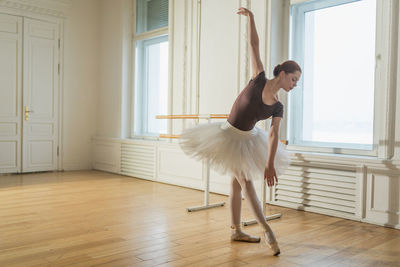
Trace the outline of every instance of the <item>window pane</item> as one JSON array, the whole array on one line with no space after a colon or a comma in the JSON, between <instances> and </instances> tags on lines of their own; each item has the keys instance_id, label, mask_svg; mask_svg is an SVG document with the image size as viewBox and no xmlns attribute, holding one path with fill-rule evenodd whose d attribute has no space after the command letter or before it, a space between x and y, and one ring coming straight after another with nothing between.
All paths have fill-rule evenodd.
<instances>
[{"instance_id":1,"label":"window pane","mask_svg":"<svg viewBox=\"0 0 400 267\"><path fill-rule=\"evenodd\" d=\"M334 143L373 144L374 84L375 56L376 0L365 0L343 5L321 9L305 13L305 35L303 99L303 141Z\"/></svg>"},{"instance_id":2,"label":"window pane","mask_svg":"<svg viewBox=\"0 0 400 267\"><path fill-rule=\"evenodd\" d=\"M168 41L159 43L147 46L146 53L148 62L147 69L148 76L147 81L147 88L148 92L147 105L148 113L147 117L148 125L147 129L148 133L167 133L167 120L159 120L155 119L156 115L164 114L168 113L168 47Z\"/></svg>"},{"instance_id":3,"label":"window pane","mask_svg":"<svg viewBox=\"0 0 400 267\"><path fill-rule=\"evenodd\" d=\"M157 120L154 116L168 113L168 40L167 36L152 39L139 41L136 43L135 90L135 123L134 127L136 135L157 135L161 133L167 133L167 120Z\"/></svg>"},{"instance_id":4,"label":"window pane","mask_svg":"<svg viewBox=\"0 0 400 267\"><path fill-rule=\"evenodd\" d=\"M136 0L136 7L137 9L136 14L136 32L137 34L157 29L168 26L168 0Z\"/></svg>"}]
</instances>

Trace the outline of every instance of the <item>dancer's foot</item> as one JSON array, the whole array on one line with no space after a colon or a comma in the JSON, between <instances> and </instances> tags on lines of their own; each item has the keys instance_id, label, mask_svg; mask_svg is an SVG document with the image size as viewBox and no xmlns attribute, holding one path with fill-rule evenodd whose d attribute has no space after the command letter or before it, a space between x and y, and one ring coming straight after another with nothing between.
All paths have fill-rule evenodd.
<instances>
[{"instance_id":1,"label":"dancer's foot","mask_svg":"<svg viewBox=\"0 0 400 267\"><path fill-rule=\"evenodd\" d=\"M280 249L278 245L278 243L275 238L270 238L269 233L266 231L264 231L264 235L265 237L266 243L272 251L272 252L274 256L278 256L280 253Z\"/></svg>"},{"instance_id":2,"label":"dancer's foot","mask_svg":"<svg viewBox=\"0 0 400 267\"><path fill-rule=\"evenodd\" d=\"M261 241L260 237L253 236L245 233L241 231L240 227L238 227L232 226L231 240L233 241L248 242L253 243L257 243Z\"/></svg>"}]
</instances>

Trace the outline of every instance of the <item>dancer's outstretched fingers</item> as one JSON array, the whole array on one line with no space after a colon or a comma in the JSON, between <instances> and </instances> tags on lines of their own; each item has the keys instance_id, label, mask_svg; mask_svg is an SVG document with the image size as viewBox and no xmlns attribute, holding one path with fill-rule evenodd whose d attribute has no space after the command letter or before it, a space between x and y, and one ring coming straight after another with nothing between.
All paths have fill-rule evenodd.
<instances>
[{"instance_id":1,"label":"dancer's outstretched fingers","mask_svg":"<svg viewBox=\"0 0 400 267\"><path fill-rule=\"evenodd\" d=\"M252 13L251 11L245 8L241 7L238 9L238 10L237 14L247 16L251 15Z\"/></svg>"},{"instance_id":2,"label":"dancer's outstretched fingers","mask_svg":"<svg viewBox=\"0 0 400 267\"><path fill-rule=\"evenodd\" d=\"M273 170L270 168L266 167L264 173L264 179L268 180L267 181L268 186L271 187L272 185L271 186L273 179Z\"/></svg>"}]
</instances>

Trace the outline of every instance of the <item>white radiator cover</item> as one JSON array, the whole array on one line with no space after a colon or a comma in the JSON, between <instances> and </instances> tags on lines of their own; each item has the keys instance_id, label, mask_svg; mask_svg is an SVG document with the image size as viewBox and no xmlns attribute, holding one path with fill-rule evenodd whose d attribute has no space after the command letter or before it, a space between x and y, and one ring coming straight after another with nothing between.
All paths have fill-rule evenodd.
<instances>
[{"instance_id":1,"label":"white radiator cover","mask_svg":"<svg viewBox=\"0 0 400 267\"><path fill-rule=\"evenodd\" d=\"M297 166L290 166L284 175L280 175L278 184L273 192L273 204L300 209L349 218L356 217L356 171L347 171L335 170Z\"/></svg>"},{"instance_id":2,"label":"white radiator cover","mask_svg":"<svg viewBox=\"0 0 400 267\"><path fill-rule=\"evenodd\" d=\"M148 180L155 180L156 160L156 146L151 143L140 142L136 143L121 143L121 164L120 173L124 175L140 178Z\"/></svg>"}]
</instances>

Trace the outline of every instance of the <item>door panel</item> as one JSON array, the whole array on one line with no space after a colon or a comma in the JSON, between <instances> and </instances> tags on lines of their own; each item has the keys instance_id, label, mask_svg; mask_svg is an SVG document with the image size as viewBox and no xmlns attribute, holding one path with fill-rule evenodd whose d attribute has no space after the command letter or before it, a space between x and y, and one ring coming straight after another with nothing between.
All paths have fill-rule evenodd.
<instances>
[{"instance_id":1,"label":"door panel","mask_svg":"<svg viewBox=\"0 0 400 267\"><path fill-rule=\"evenodd\" d=\"M22 108L21 104L22 96L22 18L21 17L0 14L0 173L21 172L21 120Z\"/></svg>"},{"instance_id":2,"label":"door panel","mask_svg":"<svg viewBox=\"0 0 400 267\"><path fill-rule=\"evenodd\" d=\"M23 105L24 109L23 120L23 172L40 171L57 170L58 124L58 61L58 28L56 24L28 19L24 18L24 90Z\"/></svg>"}]
</instances>

